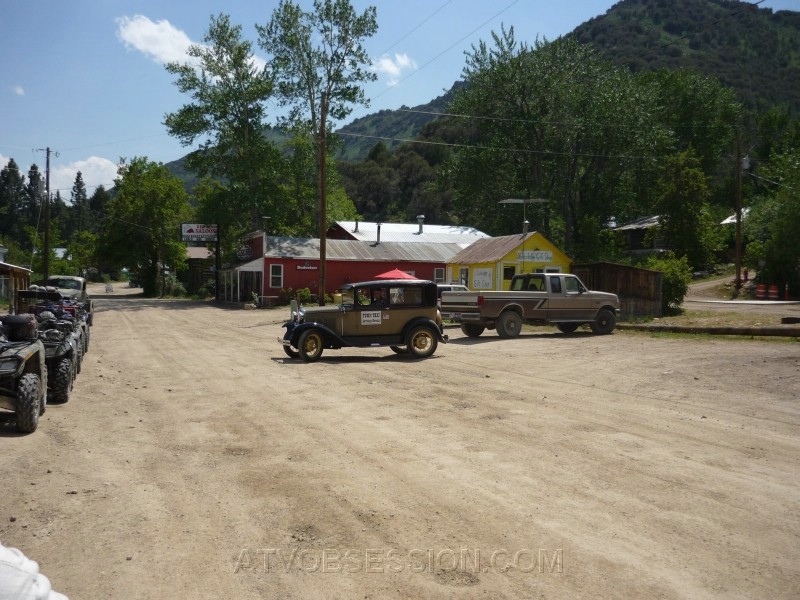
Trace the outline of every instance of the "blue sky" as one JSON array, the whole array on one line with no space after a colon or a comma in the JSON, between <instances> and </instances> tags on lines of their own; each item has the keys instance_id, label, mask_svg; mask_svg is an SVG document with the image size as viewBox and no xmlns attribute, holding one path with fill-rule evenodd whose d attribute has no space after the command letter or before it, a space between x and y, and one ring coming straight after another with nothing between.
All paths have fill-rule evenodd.
<instances>
[{"instance_id":1,"label":"blue sky","mask_svg":"<svg viewBox=\"0 0 800 600\"><path fill-rule=\"evenodd\" d=\"M144 156L167 164L191 151L166 133L163 115L177 110L190 99L178 92L164 62L182 60L187 45L201 42L213 15L227 13L234 24L242 25L243 38L252 41L255 57L266 58L257 43L255 24L267 24L278 0L216 0L3 0L0 21L0 115L0 169L13 157L25 175L33 163L44 173L47 146L51 149L51 191L59 190L68 202L77 170L81 171L90 195L96 185L112 186L119 157ZM531 43L536 39L552 39L572 31L577 25L604 13L616 3L609 0L374 0L351 0L359 13L371 4L377 7L378 33L365 42L379 79L364 88L372 103L369 108L357 107L347 121L379 110L421 105L442 94L460 77L464 64L464 52L502 27L513 25L518 40ZM800 10L800 0L763 0L761 8ZM302 7L310 8L312 0L299 0Z\"/></svg>"}]
</instances>

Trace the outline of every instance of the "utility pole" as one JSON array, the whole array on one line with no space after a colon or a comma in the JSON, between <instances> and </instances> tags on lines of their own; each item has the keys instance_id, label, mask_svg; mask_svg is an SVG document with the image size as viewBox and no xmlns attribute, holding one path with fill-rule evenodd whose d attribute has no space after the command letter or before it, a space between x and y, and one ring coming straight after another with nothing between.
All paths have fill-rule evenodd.
<instances>
[{"instance_id":1,"label":"utility pole","mask_svg":"<svg viewBox=\"0 0 800 600\"><path fill-rule=\"evenodd\" d=\"M741 286L741 263L742 259L741 252L741 231L742 211L741 207L742 187L742 171L743 167L741 143L741 137L738 133L737 138L736 163L736 205L735 244L735 295L738 296Z\"/></svg>"},{"instance_id":2,"label":"utility pole","mask_svg":"<svg viewBox=\"0 0 800 600\"><path fill-rule=\"evenodd\" d=\"M327 122L328 99L327 92L322 92L321 97L321 118L319 135L320 149L320 199L319 212L320 246L319 283L319 296L318 301L320 306L325 306L326 272L326 240L327 206L326 164L327 152L326 141L327 133L326 120Z\"/></svg>"},{"instance_id":3,"label":"utility pole","mask_svg":"<svg viewBox=\"0 0 800 600\"><path fill-rule=\"evenodd\" d=\"M43 278L48 280L50 273L50 197L50 159L51 151L49 147L45 148L46 155L46 178L44 202L44 240L43 263Z\"/></svg>"}]
</instances>

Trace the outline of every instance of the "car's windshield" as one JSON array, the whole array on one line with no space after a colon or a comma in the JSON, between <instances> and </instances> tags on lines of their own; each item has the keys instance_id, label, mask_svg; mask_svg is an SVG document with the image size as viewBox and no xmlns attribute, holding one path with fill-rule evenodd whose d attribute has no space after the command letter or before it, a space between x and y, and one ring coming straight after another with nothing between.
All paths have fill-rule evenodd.
<instances>
[{"instance_id":1,"label":"car's windshield","mask_svg":"<svg viewBox=\"0 0 800 600\"><path fill-rule=\"evenodd\" d=\"M66 279L48 279L47 284L60 288L65 289L69 289L80 290L80 283L78 280Z\"/></svg>"},{"instance_id":2,"label":"car's windshield","mask_svg":"<svg viewBox=\"0 0 800 600\"><path fill-rule=\"evenodd\" d=\"M337 291L342 294L341 295L342 300L342 304L347 305L349 304L352 305L354 304L354 290L351 288L347 289Z\"/></svg>"}]
</instances>

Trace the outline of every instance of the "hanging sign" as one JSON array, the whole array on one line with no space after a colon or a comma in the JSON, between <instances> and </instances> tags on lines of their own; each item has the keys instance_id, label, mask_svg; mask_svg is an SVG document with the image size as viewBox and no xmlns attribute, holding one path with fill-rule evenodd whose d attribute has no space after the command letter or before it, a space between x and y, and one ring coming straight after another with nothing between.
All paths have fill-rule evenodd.
<instances>
[{"instance_id":1,"label":"hanging sign","mask_svg":"<svg viewBox=\"0 0 800 600\"><path fill-rule=\"evenodd\" d=\"M191 241L212 242L217 241L217 224L185 224L181 224L181 235L183 241Z\"/></svg>"}]
</instances>

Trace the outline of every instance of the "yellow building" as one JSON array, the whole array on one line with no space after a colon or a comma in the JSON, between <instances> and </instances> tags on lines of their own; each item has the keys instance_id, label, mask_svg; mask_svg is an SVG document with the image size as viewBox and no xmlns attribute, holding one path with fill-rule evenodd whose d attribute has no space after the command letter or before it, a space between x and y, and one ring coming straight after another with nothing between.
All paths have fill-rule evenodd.
<instances>
[{"instance_id":1,"label":"yellow building","mask_svg":"<svg viewBox=\"0 0 800 600\"><path fill-rule=\"evenodd\" d=\"M513 275L529 272L569 272L571 260L540 233L532 232L525 235L516 235L479 239L451 258L447 265L446 281L461 283L473 290L508 290Z\"/></svg>"}]
</instances>

